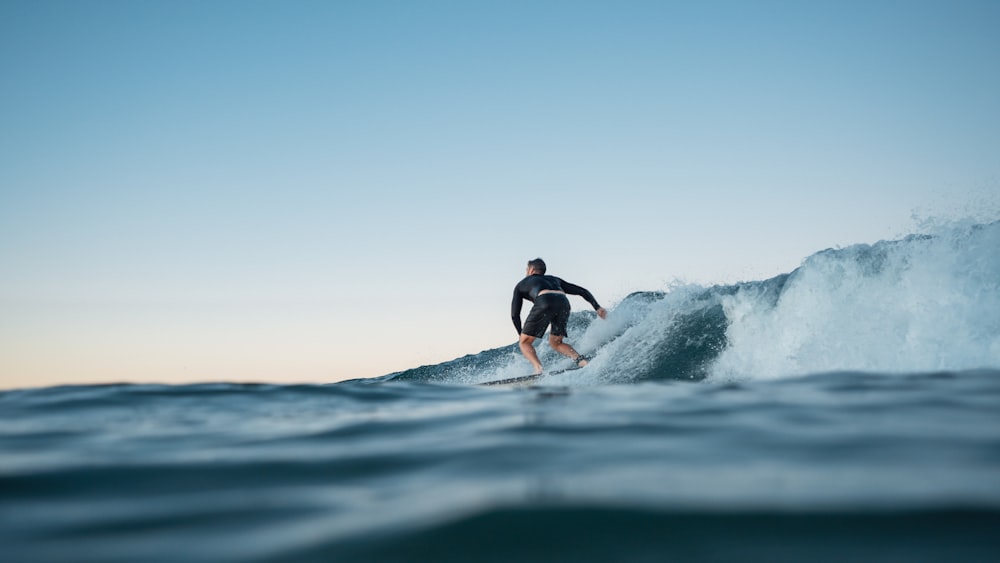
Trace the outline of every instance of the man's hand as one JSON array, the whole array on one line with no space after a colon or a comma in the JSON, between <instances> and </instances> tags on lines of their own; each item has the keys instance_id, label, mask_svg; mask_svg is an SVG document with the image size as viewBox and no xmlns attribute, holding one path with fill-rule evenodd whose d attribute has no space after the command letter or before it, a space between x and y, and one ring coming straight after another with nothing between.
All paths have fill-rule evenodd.
<instances>
[{"instance_id":1,"label":"man's hand","mask_svg":"<svg viewBox=\"0 0 1000 563\"><path fill-rule=\"evenodd\" d=\"M598 316L602 319L606 319L607 315L607 311L602 307L599 307L596 312Z\"/></svg>"}]
</instances>

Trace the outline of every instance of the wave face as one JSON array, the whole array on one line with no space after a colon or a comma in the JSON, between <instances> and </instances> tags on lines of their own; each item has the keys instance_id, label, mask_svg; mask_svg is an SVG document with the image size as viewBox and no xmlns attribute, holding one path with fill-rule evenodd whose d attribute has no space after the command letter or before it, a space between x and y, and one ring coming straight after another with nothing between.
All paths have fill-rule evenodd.
<instances>
[{"instance_id":1,"label":"wave face","mask_svg":"<svg viewBox=\"0 0 1000 563\"><path fill-rule=\"evenodd\" d=\"M597 355L585 371L551 376L551 383L595 384L666 380L773 378L831 371L924 372L971 369L1000 366L1000 222L948 227L934 234L912 235L903 239L824 250L809 257L794 271L767 280L712 287L685 285L662 291L633 293L616 306L606 322L595 322L593 312L575 312L571 318L570 339L580 352ZM425 366L386 376L382 380L470 383L523 375L531 371L514 344L432 366ZM570 364L539 340L539 356L547 367L555 370Z\"/></svg>"}]
</instances>

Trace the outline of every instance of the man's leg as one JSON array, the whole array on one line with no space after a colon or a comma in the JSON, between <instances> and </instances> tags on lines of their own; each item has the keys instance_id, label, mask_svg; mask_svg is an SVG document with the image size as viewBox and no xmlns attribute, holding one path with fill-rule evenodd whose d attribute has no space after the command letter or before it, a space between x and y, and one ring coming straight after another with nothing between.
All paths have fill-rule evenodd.
<instances>
[{"instance_id":1,"label":"man's leg","mask_svg":"<svg viewBox=\"0 0 1000 563\"><path fill-rule=\"evenodd\" d=\"M542 364L541 363L534 348L533 343L535 341L536 337L521 333L519 341L519 345L523 355L526 357L533 366L535 374L541 374L543 370Z\"/></svg>"},{"instance_id":2,"label":"man's leg","mask_svg":"<svg viewBox=\"0 0 1000 563\"><path fill-rule=\"evenodd\" d=\"M580 356L576 350L567 343L563 342L563 336L550 335L549 340L550 346L558 352L572 359L575 359ZM582 367L588 364L586 360L582 360L577 364Z\"/></svg>"}]
</instances>

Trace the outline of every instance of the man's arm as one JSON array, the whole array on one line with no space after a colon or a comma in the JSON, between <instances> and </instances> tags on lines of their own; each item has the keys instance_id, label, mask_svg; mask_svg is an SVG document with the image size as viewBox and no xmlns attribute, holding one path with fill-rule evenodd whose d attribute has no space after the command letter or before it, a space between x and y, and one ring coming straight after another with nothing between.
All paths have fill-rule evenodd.
<instances>
[{"instance_id":1,"label":"man's arm","mask_svg":"<svg viewBox=\"0 0 1000 563\"><path fill-rule=\"evenodd\" d=\"M561 284L560 284L564 292L568 294L582 296L595 310L602 309L595 298L587 289L565 281L560 279Z\"/></svg>"},{"instance_id":2,"label":"man's arm","mask_svg":"<svg viewBox=\"0 0 1000 563\"><path fill-rule=\"evenodd\" d=\"M523 300L516 287L515 289L511 306L511 317L518 335L520 335L522 328L520 314L521 316L521 311Z\"/></svg>"},{"instance_id":3,"label":"man's arm","mask_svg":"<svg viewBox=\"0 0 1000 563\"><path fill-rule=\"evenodd\" d=\"M574 295L578 295L584 298L594 309L601 319L605 319L607 315L606 310L600 306L596 299L587 289L565 281L560 279L560 285L565 293Z\"/></svg>"}]
</instances>

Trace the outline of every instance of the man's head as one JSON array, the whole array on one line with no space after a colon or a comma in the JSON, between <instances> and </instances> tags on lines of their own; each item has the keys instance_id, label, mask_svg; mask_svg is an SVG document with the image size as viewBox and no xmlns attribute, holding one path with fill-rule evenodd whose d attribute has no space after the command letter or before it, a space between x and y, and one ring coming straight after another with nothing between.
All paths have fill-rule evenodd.
<instances>
[{"instance_id":1,"label":"man's head","mask_svg":"<svg viewBox=\"0 0 1000 563\"><path fill-rule=\"evenodd\" d=\"M535 259L531 260L527 263L527 269L529 273L533 271L538 274L545 274L546 270L546 265L544 261L540 258Z\"/></svg>"}]
</instances>

